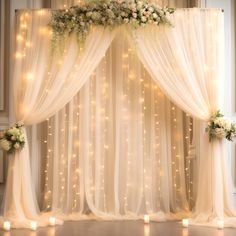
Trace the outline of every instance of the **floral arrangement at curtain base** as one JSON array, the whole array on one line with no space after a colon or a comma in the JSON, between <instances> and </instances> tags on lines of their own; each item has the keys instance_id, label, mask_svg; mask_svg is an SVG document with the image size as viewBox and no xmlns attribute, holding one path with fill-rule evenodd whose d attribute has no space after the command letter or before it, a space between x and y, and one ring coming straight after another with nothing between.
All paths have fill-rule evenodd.
<instances>
[{"instance_id":1,"label":"floral arrangement at curtain base","mask_svg":"<svg viewBox=\"0 0 236 236\"><path fill-rule=\"evenodd\" d=\"M168 18L168 15L174 13L175 9L166 7L165 8L161 8L145 0L134 0L122 1L109 0L95 1L95 0L78 6L74 6L68 9L58 10L53 11L51 21L49 25L51 26L53 33L53 43L60 41L66 33L70 33L75 32L79 38L85 38L88 33L91 26L100 26L113 28L123 24L131 24L135 28L149 24L153 24L158 25L163 24L168 25L172 25Z\"/></svg>"},{"instance_id":2,"label":"floral arrangement at curtain base","mask_svg":"<svg viewBox=\"0 0 236 236\"><path fill-rule=\"evenodd\" d=\"M9 128L5 130L0 132L0 149L4 150L5 151L9 154L11 154L15 152L15 151L19 151L24 147L25 143L25 139L24 134L22 128L24 125L20 123L16 123L14 126Z\"/></svg>"},{"instance_id":3,"label":"floral arrangement at curtain base","mask_svg":"<svg viewBox=\"0 0 236 236\"><path fill-rule=\"evenodd\" d=\"M225 118L223 114L220 113L220 111L217 111L215 115L213 116L212 117L208 123L206 130L209 134L209 139L210 141L215 138L216 138L220 139L225 138L230 141L233 141L233 137L234 139L236 136L236 124Z\"/></svg>"}]
</instances>

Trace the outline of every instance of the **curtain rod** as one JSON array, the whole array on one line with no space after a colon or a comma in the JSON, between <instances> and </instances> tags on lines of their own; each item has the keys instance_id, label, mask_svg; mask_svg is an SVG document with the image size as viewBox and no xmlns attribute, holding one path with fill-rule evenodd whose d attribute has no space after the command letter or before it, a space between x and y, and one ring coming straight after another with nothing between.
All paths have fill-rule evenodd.
<instances>
[{"instance_id":1,"label":"curtain rod","mask_svg":"<svg viewBox=\"0 0 236 236\"><path fill-rule=\"evenodd\" d=\"M16 12L24 10L38 11L39 10L58 10L56 9L46 8L43 8L39 9L15 9L15 13ZM185 10L192 9L199 9L203 11L207 10L218 9L220 8L200 8L194 7L196 8L175 8L178 9L187 9ZM224 9L220 9L222 13L223 12L224 14Z\"/></svg>"}]
</instances>

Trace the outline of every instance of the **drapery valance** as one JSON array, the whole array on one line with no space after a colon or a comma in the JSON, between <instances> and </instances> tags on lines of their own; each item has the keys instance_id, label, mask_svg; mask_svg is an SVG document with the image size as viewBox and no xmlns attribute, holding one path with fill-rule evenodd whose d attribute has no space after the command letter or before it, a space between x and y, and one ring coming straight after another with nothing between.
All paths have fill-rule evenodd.
<instances>
[{"instance_id":1,"label":"drapery valance","mask_svg":"<svg viewBox=\"0 0 236 236\"><path fill-rule=\"evenodd\" d=\"M206 122L214 112L218 109L220 96L220 84L223 79L223 42L221 38L223 34L223 14L220 10L182 9L176 11L171 18L174 27L162 27L148 26L133 31L127 29L127 34L138 53L139 57L153 78L170 98L185 111ZM83 45L78 45L73 35L66 39L64 52L51 58L50 38L51 32L47 26L50 16L50 11L41 10L37 11L22 11L17 13L17 33L16 38L14 76L13 81L14 87L15 115L17 121L22 121L27 125L38 123L53 115L72 99L92 73L96 67L109 46L116 33L104 28L93 28ZM214 225L217 219L225 219L225 226L234 224L234 219L229 217L235 216L230 198L224 154L224 142L216 140L212 143L208 143L206 135L202 129L203 140L200 159L200 175L197 201L193 223L209 225ZM46 224L40 217L32 186L30 175L29 154L26 144L25 150L11 157L9 167L5 200L4 217L10 219L15 227L28 227L29 219L37 219L42 225Z\"/></svg>"}]
</instances>

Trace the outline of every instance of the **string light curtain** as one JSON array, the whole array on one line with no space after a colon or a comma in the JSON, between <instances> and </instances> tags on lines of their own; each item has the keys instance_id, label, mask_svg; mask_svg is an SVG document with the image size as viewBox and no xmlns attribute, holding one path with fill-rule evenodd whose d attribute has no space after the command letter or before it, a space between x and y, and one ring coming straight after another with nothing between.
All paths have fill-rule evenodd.
<instances>
[{"instance_id":1,"label":"string light curtain","mask_svg":"<svg viewBox=\"0 0 236 236\"><path fill-rule=\"evenodd\" d=\"M208 140L208 134L204 131L209 119L220 107L221 91L224 75L224 57L223 38L224 34L223 19L223 14L221 10L192 10L186 9L184 12L177 10L175 14L171 17L176 26L168 30L163 26L157 29L153 27L147 29L139 28L133 38L136 42L136 47L140 59L147 68L152 77L160 86L167 95L173 100L184 110L202 121L200 125L200 136L203 140L200 144L199 169L199 177L198 190L195 209L196 217L191 223L216 225L218 219L224 219L225 225L231 226L235 225L236 218L230 218L235 216L231 192L232 186L232 180L228 174L226 167L226 157L224 140L215 139L210 142Z\"/></svg>"},{"instance_id":2,"label":"string light curtain","mask_svg":"<svg viewBox=\"0 0 236 236\"><path fill-rule=\"evenodd\" d=\"M75 199L73 204L66 195L69 191L73 197L83 185L74 185L76 180L84 182L84 192L87 203L90 210L98 216L107 217L111 209L117 214L124 212L131 214L140 208L149 213L153 210L157 212L164 209L166 214L171 205L178 212L178 206L184 208L186 201L185 197L181 196L183 189L178 192L172 189L176 196L170 198L174 201L169 205L161 206L151 198L156 196L163 199L159 192L155 193L150 189L152 179L159 180L164 178L155 178L155 173L144 173L145 168L149 168L152 162L158 161L158 155L151 155L155 150L144 144L151 131L145 114L146 100L149 96L156 98L145 92L147 88L141 89L141 98L139 106L131 106L133 100L127 95L123 99L131 99L125 106L116 107L123 119L127 119L126 110L139 108L138 112L133 115L137 120L141 110L142 129L136 129L139 145L129 138L133 126L127 127L127 121L121 125L115 118L115 125L120 126L121 139L116 139L116 146L115 160L125 148L129 161L121 164L125 166L127 172L112 172L107 162L111 159L106 158L112 150L113 144L109 142L115 139L108 139L108 131L103 132L103 127L111 122L112 114L107 113L109 109L96 110L89 102L90 92L102 85L97 84L91 87L88 83L84 97L80 95L79 99L83 105L77 112L79 116L80 128L86 130L92 122L92 116L86 120L87 114L92 114L101 121L95 131L83 132L84 136L78 140L85 143L81 149L73 145L74 131L65 129L66 124L72 124L77 118L73 116L74 104L78 104L78 100L70 103L66 116L56 116L62 126L59 131L69 133L57 134L62 136L61 144L65 143L64 137L68 138L68 144L73 146L64 145L64 150L59 155L67 154L69 163L62 166L53 163L58 170L52 174L62 173L60 180L61 194L56 201L52 202L54 209L60 208L65 213L76 207L81 213L83 197ZM174 28L149 28L137 30L134 39L140 58L154 80L158 81L163 90L175 101L177 105L199 118L206 120L217 107L217 102L220 96L217 92L220 87L216 82L221 78L222 53L216 40L222 32L222 16L220 10L210 10L205 12L197 9L189 10L177 10L172 19ZM23 11L18 17L15 69L14 73L15 105L16 119L24 121L27 126L45 120L62 108L74 97L89 78L108 48L116 32L95 28L89 36L83 50L78 47L73 37L69 38L68 45L62 57L49 58L50 33L45 28L50 16L50 11ZM205 183L206 192L198 191L195 222L207 225L216 223L212 219L222 218L225 212L226 226L232 224L235 218L231 218L234 214L232 205L229 201L229 187L226 180L227 176L223 155L223 143L219 141L209 144L205 135L202 139L206 147L201 149L201 162L204 172L201 176L200 183ZM12 221L14 227L29 227L29 219L36 219L40 225L45 225L47 221L44 216L39 215L30 176L29 160L30 158L26 143L24 151L10 158L10 162L5 199L4 217ZM115 198L115 204L111 205L107 204L106 198L109 184L103 180L107 170L111 174L119 175L127 185L116 187L117 194L120 189L119 199ZM69 169L78 155L78 150L84 153L90 151L84 163L79 162L76 166L84 168ZM133 180L135 185L141 176L144 197L139 194L135 196L136 191L132 188ZM201 52L207 57L208 67L204 67L204 60L198 60L199 67L194 67L196 58L196 52ZM136 168L135 158L141 157L135 148L136 144L143 156L143 170L140 166ZM177 158L183 150L171 151L177 160L174 164L182 169L183 161ZM70 175L77 172L69 185L63 185L65 174ZM53 190L48 182L48 198L57 191L57 186L53 184ZM90 144L95 145L100 157L93 161L93 150ZM176 176L176 189L181 184L177 168L171 177ZM107 103L105 94L102 101L96 101L96 105L101 108L101 104ZM199 40L191 40L196 38L196 34L203 37L199 39L206 42L198 45ZM102 136L94 143L90 143L90 139L95 140L94 134ZM200 96L196 96L190 101L191 95L198 91ZM192 22L194 30L189 33L191 27L185 22ZM132 88L131 78L124 83L131 83L125 87ZM108 92L106 85L99 93ZM85 178L81 181L81 171L84 171ZM140 177L137 173L137 168L143 172ZM185 86L192 82L194 86L189 86L187 91ZM48 160L53 150L48 149ZM194 44L195 51L191 52L190 47ZM121 80L115 85L123 87ZM163 158L158 168L163 168ZM176 115L175 106L171 114ZM208 30L212 23L214 30ZM179 87L174 90L172 84ZM182 200L176 205L176 199ZM101 168L93 168L96 164ZM205 98L210 94L209 101ZM196 77L197 72L202 76ZM189 105L192 100L194 106ZM160 37L156 37L158 31ZM52 58L53 64L49 63ZM209 187L213 187L211 192Z\"/></svg>"},{"instance_id":3,"label":"string light curtain","mask_svg":"<svg viewBox=\"0 0 236 236\"><path fill-rule=\"evenodd\" d=\"M62 54L55 54L51 58L51 33L48 26L50 20L51 14L50 10L43 10L35 11L25 10L17 13L15 60L13 80L14 92L14 98L15 120L24 122L26 126L41 122L54 114L69 102L83 85L96 67L112 41L114 34L115 33L103 28L94 28L86 40L83 48L78 46L76 37L70 37ZM35 196L32 190L32 182L30 168L30 159L27 141L27 135L25 131L26 143L25 148L22 152L14 154L10 157L6 188L4 208L4 217L14 222L12 227L29 227L29 218L37 220L39 213ZM45 225L46 220L42 219L39 224Z\"/></svg>"},{"instance_id":4,"label":"string light curtain","mask_svg":"<svg viewBox=\"0 0 236 236\"><path fill-rule=\"evenodd\" d=\"M125 33L121 30L92 76L79 93L67 107L63 109L54 117L48 120L48 135L45 145L48 149L46 167L44 205L44 209L61 214L64 219L83 219L86 212L86 203L93 214L97 217L105 219L133 219L142 218L143 214L149 214L152 220L163 221L173 213L173 217L182 217L188 213L189 207L186 196L192 193L186 190L185 171L187 167L184 160L184 148L188 149L188 136L185 136L183 118L190 119L181 110L169 101L152 80L125 39ZM189 133L190 127L187 123Z\"/></svg>"}]
</instances>

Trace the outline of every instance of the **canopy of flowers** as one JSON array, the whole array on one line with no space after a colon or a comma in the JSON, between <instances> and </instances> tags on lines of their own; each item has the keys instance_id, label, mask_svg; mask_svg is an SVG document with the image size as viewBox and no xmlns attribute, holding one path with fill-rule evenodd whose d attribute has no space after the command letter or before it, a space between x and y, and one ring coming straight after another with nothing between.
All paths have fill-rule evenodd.
<instances>
[{"instance_id":1,"label":"canopy of flowers","mask_svg":"<svg viewBox=\"0 0 236 236\"><path fill-rule=\"evenodd\" d=\"M86 35L92 25L98 25L106 27L108 26L112 28L124 24L131 24L135 27L141 26L145 26L147 24L153 24L158 25L163 24L172 25L168 19L168 15L174 12L174 8L160 8L157 6L144 0L128 0L124 1L114 0L101 0L99 1L90 1L82 5L74 6L68 9L58 10L53 11L51 20L50 25L52 27L54 39L60 37L66 33L70 33L75 32L80 35Z\"/></svg>"}]
</instances>

